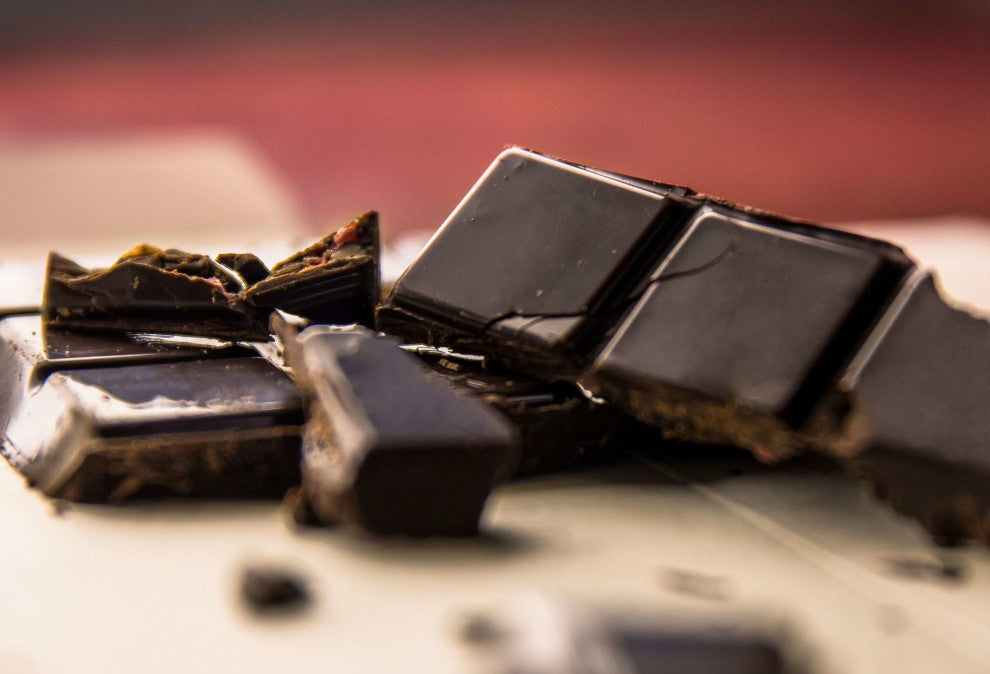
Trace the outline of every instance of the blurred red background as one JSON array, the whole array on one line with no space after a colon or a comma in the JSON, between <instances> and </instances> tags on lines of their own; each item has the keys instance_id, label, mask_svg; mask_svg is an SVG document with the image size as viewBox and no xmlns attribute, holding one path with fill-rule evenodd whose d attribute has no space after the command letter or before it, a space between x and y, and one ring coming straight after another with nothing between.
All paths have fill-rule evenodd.
<instances>
[{"instance_id":1,"label":"blurred red background","mask_svg":"<svg viewBox=\"0 0 990 674\"><path fill-rule=\"evenodd\" d=\"M990 214L990 10L984 3L755 3L742 8L729 2L507 4L413 3L379 0L356 8L333 2L139 2L40 3L17 0L0 8L0 142L16 143L144 130L217 130L236 133L259 147L295 189L313 225L328 215L379 208L389 232L435 228L501 148L514 143L603 168L681 184L796 216L825 221L961 213Z\"/></svg>"}]
</instances>

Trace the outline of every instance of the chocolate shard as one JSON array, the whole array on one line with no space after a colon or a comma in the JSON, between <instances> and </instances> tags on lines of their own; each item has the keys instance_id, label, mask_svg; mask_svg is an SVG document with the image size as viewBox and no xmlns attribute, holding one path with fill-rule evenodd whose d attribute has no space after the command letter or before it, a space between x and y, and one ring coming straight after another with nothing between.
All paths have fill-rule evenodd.
<instances>
[{"instance_id":1,"label":"chocolate shard","mask_svg":"<svg viewBox=\"0 0 990 674\"><path fill-rule=\"evenodd\" d=\"M395 342L359 328L346 329L314 325L294 336L288 331L280 335L292 373L308 400L308 417L303 434L302 487L314 513L326 523L344 522L375 533L421 536L476 534L480 515L497 476L512 459L517 446L516 432L506 420L482 403L456 391L438 377L429 374L412 356L403 352Z\"/></svg>"},{"instance_id":2,"label":"chocolate shard","mask_svg":"<svg viewBox=\"0 0 990 674\"><path fill-rule=\"evenodd\" d=\"M236 348L203 350L187 346L142 343L114 336L67 333L52 348L39 335L40 318L24 316L0 320L3 353L0 362L0 386L5 392L0 409L3 455L44 494L72 501L117 502L132 498L167 496L206 497L277 497L298 480L299 427L302 413L299 393L285 375L262 358L245 356L245 349Z\"/></svg>"},{"instance_id":3,"label":"chocolate shard","mask_svg":"<svg viewBox=\"0 0 990 674\"><path fill-rule=\"evenodd\" d=\"M223 253L216 256L216 262L235 271L246 284L250 285L269 277L270 271L263 261L253 254L249 253Z\"/></svg>"},{"instance_id":4,"label":"chocolate shard","mask_svg":"<svg viewBox=\"0 0 990 674\"><path fill-rule=\"evenodd\" d=\"M863 448L852 462L853 469L869 476L876 484L878 493L900 510L915 517L947 544L968 537L990 542L990 321L947 304L940 296L933 276L920 271L905 286L841 382L850 395L852 407L864 433Z\"/></svg>"},{"instance_id":5,"label":"chocolate shard","mask_svg":"<svg viewBox=\"0 0 990 674\"><path fill-rule=\"evenodd\" d=\"M346 324L356 323L368 326L374 325L374 311L381 298L381 288L379 262L380 254L380 239L377 213L371 210L331 235L272 267L270 275L248 287L244 294L246 300L266 313L278 309L310 320L315 323Z\"/></svg>"},{"instance_id":6,"label":"chocolate shard","mask_svg":"<svg viewBox=\"0 0 990 674\"><path fill-rule=\"evenodd\" d=\"M267 327L268 314L278 308L319 322L372 324L375 305L380 297L378 216L372 211L269 270L252 254L224 253L215 261L206 256L139 245L106 269L87 269L56 253L49 254L42 314L48 326L61 329L113 332L136 332L199 336L236 341L267 341L270 337Z\"/></svg>"},{"instance_id":7,"label":"chocolate shard","mask_svg":"<svg viewBox=\"0 0 990 674\"><path fill-rule=\"evenodd\" d=\"M644 429L612 406L594 403L574 385L567 382L549 382L489 365L483 357L455 353L430 347L407 347L451 385L472 395L497 409L517 427L520 438L520 451L517 462L507 465L505 478L522 477L588 466L618 459L635 439L644 435ZM650 433L653 442L659 441L656 433Z\"/></svg>"},{"instance_id":8,"label":"chocolate shard","mask_svg":"<svg viewBox=\"0 0 990 674\"><path fill-rule=\"evenodd\" d=\"M256 310L240 297L242 286L239 280L207 257L140 246L122 257L109 268L89 270L56 253L49 254L42 313L47 325L56 328L114 332L137 331L153 333L201 335L239 340L268 339L267 331Z\"/></svg>"},{"instance_id":9,"label":"chocolate shard","mask_svg":"<svg viewBox=\"0 0 990 674\"><path fill-rule=\"evenodd\" d=\"M843 430L844 410L834 410L830 396L835 380L913 265L903 252L889 244L729 204L676 187L594 170L515 148L500 155L399 281L378 314L381 329L409 340L482 354L513 368L548 380L572 380L679 440L740 444L770 461L811 446L838 452L848 449Z\"/></svg>"}]
</instances>

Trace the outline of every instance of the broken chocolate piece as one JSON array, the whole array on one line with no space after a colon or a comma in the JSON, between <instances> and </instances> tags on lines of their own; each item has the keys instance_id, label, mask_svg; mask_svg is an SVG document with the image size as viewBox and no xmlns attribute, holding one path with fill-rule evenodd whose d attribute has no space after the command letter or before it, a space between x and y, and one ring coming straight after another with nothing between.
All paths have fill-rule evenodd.
<instances>
[{"instance_id":1,"label":"broken chocolate piece","mask_svg":"<svg viewBox=\"0 0 990 674\"><path fill-rule=\"evenodd\" d=\"M947 544L966 536L990 542L990 322L945 304L930 274L919 272L908 282L841 383L852 398L853 409L866 433L863 449L854 460L854 467L876 481L879 493L901 511L916 517Z\"/></svg>"},{"instance_id":2,"label":"broken chocolate piece","mask_svg":"<svg viewBox=\"0 0 990 674\"><path fill-rule=\"evenodd\" d=\"M855 350L901 277L903 261L886 259L879 250L755 223L705 205L695 214L674 250L651 273L649 286L605 346L584 379L588 385L605 398L618 403L648 422L675 429L678 438L716 443L729 442L780 458L795 449L828 443L829 437L801 437L800 431L809 414Z\"/></svg>"},{"instance_id":3,"label":"broken chocolate piece","mask_svg":"<svg viewBox=\"0 0 990 674\"><path fill-rule=\"evenodd\" d=\"M401 335L411 341L460 347L463 351L487 353L497 349L502 359L525 369L549 371L556 379L581 353L582 340L609 322L611 306L624 300L679 230L680 209L668 196L528 152L517 150L502 153L396 285L386 305L379 312L380 325L387 332Z\"/></svg>"},{"instance_id":4,"label":"broken chocolate piece","mask_svg":"<svg viewBox=\"0 0 990 674\"><path fill-rule=\"evenodd\" d=\"M266 321L268 313L277 309L308 319L314 323L345 324L357 323L368 326L374 325L374 312L381 296L379 260L380 252L378 214L372 211L363 215L335 233L272 267L270 275L248 287L244 293L245 300L265 311Z\"/></svg>"},{"instance_id":5,"label":"broken chocolate piece","mask_svg":"<svg viewBox=\"0 0 990 674\"><path fill-rule=\"evenodd\" d=\"M946 307L929 282L912 281L910 295L900 292L916 269L904 252L889 243L820 227L667 185L582 167L514 148L497 159L398 282L378 314L380 328L410 341L475 353L542 379L575 381L599 397L656 426L672 439L740 445L769 463L806 448L859 459L895 503L944 535L988 536L986 469L990 464L990 394L985 374L990 368L990 322Z\"/></svg>"},{"instance_id":6,"label":"broken chocolate piece","mask_svg":"<svg viewBox=\"0 0 990 674\"><path fill-rule=\"evenodd\" d=\"M222 253L215 258L218 263L235 271L247 285L256 283L268 277L271 271L267 267L256 255L249 253Z\"/></svg>"},{"instance_id":7,"label":"broken chocolate piece","mask_svg":"<svg viewBox=\"0 0 990 674\"><path fill-rule=\"evenodd\" d=\"M425 369L391 340L375 336L367 330L312 326L297 335L280 334L293 375L308 398L308 418L304 431L302 470L303 488L313 510L325 523L344 522L377 533L415 535L468 535L477 532L479 517L496 477L512 459L518 440L510 424L487 406L455 390Z\"/></svg>"},{"instance_id":8,"label":"broken chocolate piece","mask_svg":"<svg viewBox=\"0 0 990 674\"><path fill-rule=\"evenodd\" d=\"M266 614L277 613L281 614L288 610L297 610L306 606L310 601L310 594L304 579L295 572L288 569L268 565L262 566L253 565L243 570L241 581L241 597L248 607L256 612Z\"/></svg>"},{"instance_id":9,"label":"broken chocolate piece","mask_svg":"<svg viewBox=\"0 0 990 674\"><path fill-rule=\"evenodd\" d=\"M683 189L596 171L514 148L501 155L402 277L378 315L382 329L405 338L482 354L542 378L578 381L602 397L681 440L740 444L772 460L801 448L837 445L842 413L812 415L913 263L901 251L889 244L724 204Z\"/></svg>"},{"instance_id":10,"label":"broken chocolate piece","mask_svg":"<svg viewBox=\"0 0 990 674\"><path fill-rule=\"evenodd\" d=\"M223 253L219 263L203 255L140 246L124 255L108 269L87 269L56 253L49 254L42 314L48 327L90 331L158 333L173 335L194 335L238 341L268 341L268 314L277 307L319 322L371 324L380 292L377 214L371 212L289 259L275 266L270 273L254 255Z\"/></svg>"},{"instance_id":11,"label":"broken chocolate piece","mask_svg":"<svg viewBox=\"0 0 990 674\"><path fill-rule=\"evenodd\" d=\"M31 317L13 317L0 321L3 350L0 384L6 392L0 407L3 455L46 495L74 501L100 502L167 495L202 497L277 497L298 480L298 458L301 399L291 380L264 359L244 356L244 349L221 349L205 355L192 347L144 344L106 336L74 335L79 351L61 351L38 352L36 336L28 334Z\"/></svg>"},{"instance_id":12,"label":"broken chocolate piece","mask_svg":"<svg viewBox=\"0 0 990 674\"><path fill-rule=\"evenodd\" d=\"M223 337L236 340L267 339L267 333L255 310L240 297L241 282L205 256L140 247L124 256L107 269L88 270L54 252L49 255L42 315L47 325L55 328L199 335Z\"/></svg>"}]
</instances>

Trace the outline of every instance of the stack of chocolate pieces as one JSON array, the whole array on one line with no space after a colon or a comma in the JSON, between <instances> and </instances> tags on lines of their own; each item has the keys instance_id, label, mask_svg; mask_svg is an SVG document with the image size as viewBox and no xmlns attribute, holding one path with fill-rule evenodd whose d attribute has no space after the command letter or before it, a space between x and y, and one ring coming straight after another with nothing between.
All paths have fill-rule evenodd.
<instances>
[{"instance_id":1,"label":"stack of chocolate pieces","mask_svg":"<svg viewBox=\"0 0 990 674\"><path fill-rule=\"evenodd\" d=\"M195 495L253 494L301 483L293 492L300 515L325 523L341 521L375 532L426 535L472 534L492 486L511 476L558 469L614 456L635 443L685 442L739 446L770 463L804 451L825 452L872 478L886 498L946 539L990 537L990 323L946 304L931 277L894 245L738 206L683 188L583 167L517 148L499 156L381 303L376 216L368 215L269 270L252 254L206 257L140 246L106 270L88 270L53 254L42 315L3 320L4 454L46 493L80 499L118 499L156 489ZM50 345L65 335L83 344L61 354Z\"/></svg>"}]
</instances>

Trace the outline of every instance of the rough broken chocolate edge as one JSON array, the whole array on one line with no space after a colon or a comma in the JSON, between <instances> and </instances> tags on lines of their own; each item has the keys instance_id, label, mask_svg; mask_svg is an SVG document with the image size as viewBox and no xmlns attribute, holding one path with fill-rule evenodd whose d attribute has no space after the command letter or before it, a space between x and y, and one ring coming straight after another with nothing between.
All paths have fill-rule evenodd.
<instances>
[{"instance_id":1,"label":"rough broken chocolate edge","mask_svg":"<svg viewBox=\"0 0 990 674\"><path fill-rule=\"evenodd\" d=\"M164 270L124 257L106 269L87 269L54 252L49 254L42 312L46 325L67 329L112 332L137 332L190 335L237 341L267 341L270 337L267 327L268 314L277 307L318 320L373 325L375 308L381 297L380 264L380 238L377 212L370 211L321 240L278 264L263 278L234 294L201 278ZM162 303L174 301L177 316L169 317L167 307L129 306L127 298L119 298L116 308L101 307L106 297L106 277L132 278L120 288L143 281L163 288L168 282L176 286L163 294ZM329 260L321 264L288 273L278 273L290 262L303 259L307 251L320 247L325 249L342 231L357 227L362 253ZM260 275L253 254L227 254L220 256L229 262L243 262ZM182 286L187 287L198 303L182 306L184 300L176 298L175 291Z\"/></svg>"}]
</instances>

